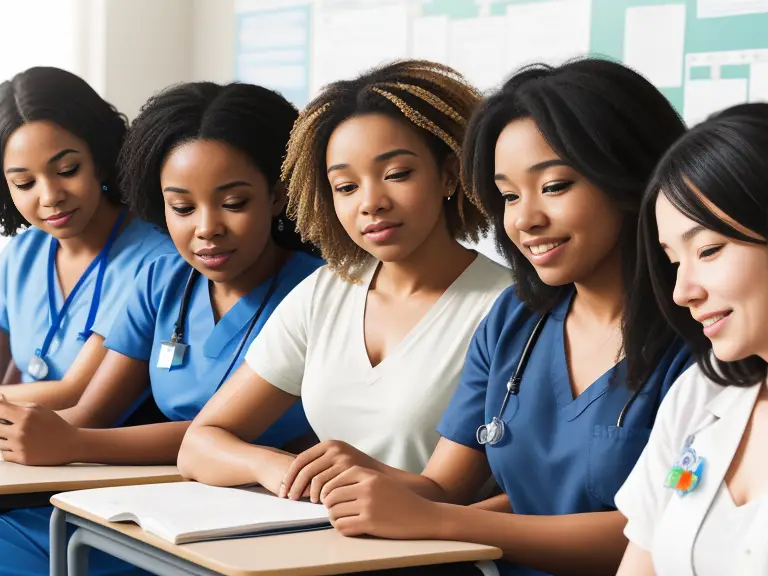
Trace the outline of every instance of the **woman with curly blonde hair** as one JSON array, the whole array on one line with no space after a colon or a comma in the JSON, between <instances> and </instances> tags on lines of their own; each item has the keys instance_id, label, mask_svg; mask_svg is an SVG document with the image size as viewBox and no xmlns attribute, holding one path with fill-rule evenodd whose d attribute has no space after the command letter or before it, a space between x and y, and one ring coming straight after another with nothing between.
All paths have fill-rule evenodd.
<instances>
[{"instance_id":1,"label":"woman with curly blonde hair","mask_svg":"<svg viewBox=\"0 0 768 576\"><path fill-rule=\"evenodd\" d=\"M471 336L499 294L512 283L512 272L459 243L477 240L487 229L487 219L476 198L461 185L459 155L469 118L481 97L454 69L424 61L400 61L372 70L355 79L330 84L304 109L293 130L282 172L289 196L289 210L303 239L317 245L328 264L306 279L282 302L249 349L245 363L209 402L189 429L178 459L183 475L214 485L237 485L258 482L276 494L295 497L308 493L315 502L324 484L353 465L369 465L375 460L396 469L420 473L440 439L435 428L458 382ZM300 398L320 443L298 457L248 444Z\"/></svg>"}]
</instances>

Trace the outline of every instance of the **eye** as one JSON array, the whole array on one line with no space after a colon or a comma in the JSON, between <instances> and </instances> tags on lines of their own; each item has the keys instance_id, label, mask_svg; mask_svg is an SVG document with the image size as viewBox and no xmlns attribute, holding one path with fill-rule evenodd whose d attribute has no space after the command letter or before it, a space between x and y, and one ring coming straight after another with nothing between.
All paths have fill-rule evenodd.
<instances>
[{"instance_id":1,"label":"eye","mask_svg":"<svg viewBox=\"0 0 768 576\"><path fill-rule=\"evenodd\" d=\"M384 180L401 181L407 178L413 170L403 170L387 175Z\"/></svg>"},{"instance_id":2,"label":"eye","mask_svg":"<svg viewBox=\"0 0 768 576\"><path fill-rule=\"evenodd\" d=\"M34 186L35 182L34 180L32 181L21 183L14 183L14 186L18 189L24 191L31 189Z\"/></svg>"},{"instance_id":3,"label":"eye","mask_svg":"<svg viewBox=\"0 0 768 576\"><path fill-rule=\"evenodd\" d=\"M247 204L247 200L241 200L239 201L231 202L222 204L223 207L228 210L236 211L241 209Z\"/></svg>"},{"instance_id":4,"label":"eye","mask_svg":"<svg viewBox=\"0 0 768 576\"><path fill-rule=\"evenodd\" d=\"M74 176L78 172L80 165L76 165L71 168L62 171L58 173L61 176L66 178Z\"/></svg>"},{"instance_id":5,"label":"eye","mask_svg":"<svg viewBox=\"0 0 768 576\"><path fill-rule=\"evenodd\" d=\"M181 215L186 215L192 212L194 208L191 206L170 206L170 207L174 213Z\"/></svg>"},{"instance_id":6,"label":"eye","mask_svg":"<svg viewBox=\"0 0 768 576\"><path fill-rule=\"evenodd\" d=\"M707 258L713 256L719 252L723 247L723 245L717 245L715 246L711 246L703 248L699 253L699 257L702 259Z\"/></svg>"},{"instance_id":7,"label":"eye","mask_svg":"<svg viewBox=\"0 0 768 576\"><path fill-rule=\"evenodd\" d=\"M502 193L502 197L506 204L507 203L512 203L518 200L519 199L519 195L511 193Z\"/></svg>"},{"instance_id":8,"label":"eye","mask_svg":"<svg viewBox=\"0 0 768 576\"><path fill-rule=\"evenodd\" d=\"M546 194L555 194L566 191L574 183L571 181L563 181L559 182L554 182L546 185L542 188L542 192Z\"/></svg>"},{"instance_id":9,"label":"eye","mask_svg":"<svg viewBox=\"0 0 768 576\"><path fill-rule=\"evenodd\" d=\"M334 188L335 191L342 194L348 194L353 192L357 189L357 185L353 184L342 184Z\"/></svg>"}]
</instances>

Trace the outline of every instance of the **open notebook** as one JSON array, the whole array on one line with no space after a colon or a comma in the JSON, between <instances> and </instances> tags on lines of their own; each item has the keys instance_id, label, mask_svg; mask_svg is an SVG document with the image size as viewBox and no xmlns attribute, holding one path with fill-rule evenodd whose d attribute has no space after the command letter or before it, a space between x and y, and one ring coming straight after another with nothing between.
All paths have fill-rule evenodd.
<instances>
[{"instance_id":1,"label":"open notebook","mask_svg":"<svg viewBox=\"0 0 768 576\"><path fill-rule=\"evenodd\" d=\"M172 543L177 544L250 535L311 529L329 526L328 512L322 505L281 499L258 487L232 488L213 487L193 482L180 482L163 484L102 488L57 494L56 499L104 520L112 522L135 522L146 532Z\"/></svg>"}]
</instances>

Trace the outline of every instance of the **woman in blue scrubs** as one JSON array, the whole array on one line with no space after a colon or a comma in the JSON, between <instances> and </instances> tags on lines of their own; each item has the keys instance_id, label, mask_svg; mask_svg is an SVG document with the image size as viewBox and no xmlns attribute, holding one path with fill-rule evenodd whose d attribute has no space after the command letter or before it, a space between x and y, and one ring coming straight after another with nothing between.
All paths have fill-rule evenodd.
<instances>
[{"instance_id":1,"label":"woman in blue scrubs","mask_svg":"<svg viewBox=\"0 0 768 576\"><path fill-rule=\"evenodd\" d=\"M646 80L618 63L582 59L559 67L535 66L522 70L486 101L471 121L463 165L470 187L478 191L495 227L499 247L513 266L518 284L503 294L474 336L459 386L440 424L441 441L422 476L353 467L325 485L320 495L337 529L348 535L368 534L394 538L438 538L482 543L502 547L505 559L497 565L501 574L614 574L626 544L622 531L624 522L613 499L646 444L659 404L670 386L691 361L688 351L669 332L638 331L624 320L635 278L637 214L644 186L664 150L684 132L684 126L667 100ZM507 513L455 505L469 502L491 472L501 488ZM644 342L642 355L622 358L627 335Z\"/></svg>"},{"instance_id":2,"label":"woman in blue scrubs","mask_svg":"<svg viewBox=\"0 0 768 576\"><path fill-rule=\"evenodd\" d=\"M0 449L23 450L29 464L59 464L77 461L144 464L175 462L182 436L191 420L232 370L241 363L246 349L281 299L297 284L322 264L298 238L284 215L285 194L279 180L281 162L297 110L280 95L264 88L245 84L194 83L171 88L150 99L133 125L121 155L122 183L130 202L147 220L166 226L179 253L154 260L125 289L132 291L106 342L107 356L76 406L58 414L41 407L0 406L0 417L22 424L9 425ZM108 429L115 420L151 386L154 399L168 421L149 425ZM258 441L278 448L307 434L310 428L299 404L277 421ZM20 530L13 540L20 565L32 565L38 573L47 562L47 538L33 538ZM102 569L92 561L92 573L122 574L111 565Z\"/></svg>"},{"instance_id":3,"label":"woman in blue scrubs","mask_svg":"<svg viewBox=\"0 0 768 576\"><path fill-rule=\"evenodd\" d=\"M158 255L174 251L169 238L156 227L132 215L122 203L115 164L126 132L126 119L98 95L83 79L57 68L31 68L0 85L0 146L3 177L0 181L0 223L5 234L14 236L0 256L0 372L6 376L0 392L9 401L37 401L57 410L73 406L104 357L103 340L128 293L123 289L127 279L134 277L143 264Z\"/></svg>"},{"instance_id":4,"label":"woman in blue scrubs","mask_svg":"<svg viewBox=\"0 0 768 576\"><path fill-rule=\"evenodd\" d=\"M125 289L149 260L175 251L167 234L132 214L122 202L117 175L117 158L126 133L126 120L82 79L68 72L53 68L33 68L0 85L0 143L3 177L0 181L0 222L5 232L14 236L0 257L0 360L8 382L24 382L0 386L4 399L0 407L8 421L15 422L16 407L7 402L37 402L59 409L75 404L107 352L102 345L130 291ZM0 572L5 576L17 576L48 573L47 554L49 507L15 510L0 515ZM25 462L25 454L11 448L12 441L0 440L0 454L8 461ZM96 551L90 557L97 572L109 567L117 571L119 563ZM7 425L1 436L11 438L14 425ZM55 438L42 436L44 442Z\"/></svg>"}]
</instances>

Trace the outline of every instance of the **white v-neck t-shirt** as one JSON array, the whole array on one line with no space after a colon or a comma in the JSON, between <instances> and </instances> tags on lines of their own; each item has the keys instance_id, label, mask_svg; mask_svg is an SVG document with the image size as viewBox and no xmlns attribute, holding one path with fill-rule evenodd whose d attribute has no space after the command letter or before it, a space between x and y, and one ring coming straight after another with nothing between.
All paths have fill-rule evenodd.
<instances>
[{"instance_id":1,"label":"white v-neck t-shirt","mask_svg":"<svg viewBox=\"0 0 768 576\"><path fill-rule=\"evenodd\" d=\"M439 439L436 427L458 383L471 337L499 294L513 283L512 271L479 254L387 357L375 367L371 366L364 340L364 315L368 290L377 265L371 265L359 283L345 282L326 267L321 268L303 281L280 303L248 350L246 361L252 370L271 384L291 394L301 397L308 420L320 440L341 440L386 464L415 473L423 470Z\"/></svg>"}]
</instances>

